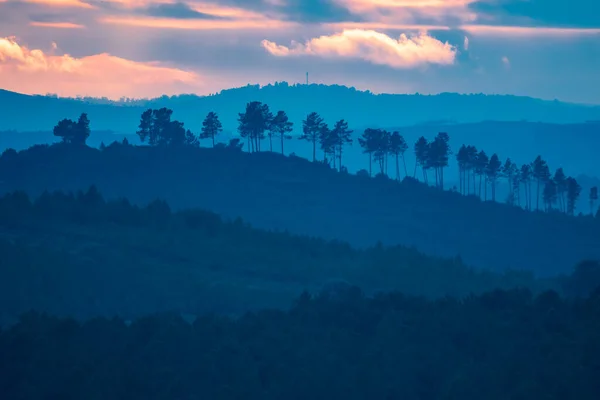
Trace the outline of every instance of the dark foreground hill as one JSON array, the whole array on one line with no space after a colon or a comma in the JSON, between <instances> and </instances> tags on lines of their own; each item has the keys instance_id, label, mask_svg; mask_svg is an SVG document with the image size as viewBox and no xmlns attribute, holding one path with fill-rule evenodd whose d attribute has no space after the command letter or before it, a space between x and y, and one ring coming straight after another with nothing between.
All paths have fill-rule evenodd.
<instances>
[{"instance_id":1,"label":"dark foreground hill","mask_svg":"<svg viewBox=\"0 0 600 400\"><path fill-rule=\"evenodd\" d=\"M527 291L498 291L461 300L445 299L432 302L395 293L366 298L355 288L330 297L301 296L289 311L263 311L246 315L238 320L205 315L190 323L175 315L148 316L127 324L119 319L96 319L83 323L53 318L33 313L23 316L20 323L0 333L0 388L5 399L95 399L102 400L245 399L252 400L349 399L463 400L552 399L597 400L600 392L600 292L578 302L562 300L554 291L534 297Z\"/></svg>"},{"instance_id":2,"label":"dark foreground hill","mask_svg":"<svg viewBox=\"0 0 600 400\"><path fill-rule=\"evenodd\" d=\"M164 198L175 208L201 207L231 218L241 217L256 227L281 230L346 241L355 246L375 245L379 241L387 245L414 246L426 254L453 258L459 256L469 265L501 271L511 268L528 270L545 276L569 272L573 265L584 259L600 259L600 225L597 218L587 217L575 218L561 214L533 213L521 209L431 188L409 179L401 183L383 178L374 179L336 172L321 163L312 163L297 157L286 157L269 153L251 154L222 149L168 149L113 145L102 151L89 148L71 149L67 146L37 147L18 153L6 153L0 160L0 191L24 190L37 196L47 189L83 190L94 184L109 198L126 197L135 203L146 203L157 198Z\"/></svg>"}]
</instances>

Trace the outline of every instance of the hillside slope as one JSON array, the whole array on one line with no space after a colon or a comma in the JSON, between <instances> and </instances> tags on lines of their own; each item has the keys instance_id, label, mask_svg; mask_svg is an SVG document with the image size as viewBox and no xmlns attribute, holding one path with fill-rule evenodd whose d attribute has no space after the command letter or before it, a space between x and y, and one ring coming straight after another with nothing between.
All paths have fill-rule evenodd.
<instances>
[{"instance_id":1,"label":"hillside slope","mask_svg":"<svg viewBox=\"0 0 600 400\"><path fill-rule=\"evenodd\" d=\"M427 254L449 257L460 255L467 264L499 270L510 268L530 270L542 275L550 275L569 271L575 263L587 258L600 259L600 223L591 217L574 218L561 214L531 213L521 209L431 188L410 180L401 183L385 179L375 179L338 173L319 163L312 163L300 158L267 153L248 154L236 151L214 149L163 149L118 145L102 151L90 148L70 149L65 146L38 147L16 154L3 156L0 160L0 192L22 189L37 195L46 189L85 189L94 183L109 198L124 196L139 204L161 197L177 208L200 207L234 218L240 216L254 226L347 241L358 246L372 245L379 241L385 244L413 246Z\"/></svg>"}]
</instances>

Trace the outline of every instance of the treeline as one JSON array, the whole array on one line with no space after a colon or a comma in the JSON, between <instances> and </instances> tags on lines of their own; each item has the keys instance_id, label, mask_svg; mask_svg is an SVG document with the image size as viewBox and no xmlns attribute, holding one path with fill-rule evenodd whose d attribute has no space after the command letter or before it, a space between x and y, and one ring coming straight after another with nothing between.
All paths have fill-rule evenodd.
<instances>
[{"instance_id":1,"label":"treeline","mask_svg":"<svg viewBox=\"0 0 600 400\"><path fill-rule=\"evenodd\" d=\"M226 399L404 399L411 400L434 399L460 400L465 399L564 399L597 400L600 389L600 323L600 291L577 301L565 300L552 290L536 296L525 290L495 291L461 300L450 298L434 301L411 297L395 292L367 298L356 287L315 296L305 293L298 297L289 311L267 310L247 314L237 319L211 315L201 316L190 322L177 315L167 314L152 315L132 321L98 318L84 322L56 318L34 312L23 315L18 324L0 332L0 387L6 399L73 398L166 400L189 398Z\"/></svg>"},{"instance_id":2,"label":"treeline","mask_svg":"<svg viewBox=\"0 0 600 400\"><path fill-rule=\"evenodd\" d=\"M496 194L499 183L504 180L509 190L505 203L529 210L566 213L573 216L582 189L575 178L567 176L562 168L558 168L553 176L545 160L539 155L533 162L519 166L508 158L504 161L495 153L490 156L483 150L479 150L474 146L462 144L455 155L459 171L459 188L450 188L466 195L475 195L484 200L498 201ZM399 131L390 132L384 129L366 128L357 141L364 154L368 154L368 171L362 170L357 174L373 176L373 162L379 167L378 175L389 177L389 159L394 163L394 179L401 180L402 176L416 178L420 168L423 183L444 189L444 171L449 165L452 152L449 133L439 132L431 142L422 136L414 144L413 149L416 161L411 174L406 164L405 155L410 146ZM172 119L173 111L167 108L147 109L141 116L137 133L141 141L152 146L185 146L198 147L203 139L211 142L213 147L225 145L217 143L218 136L222 131L222 124L216 112L209 112L203 121L201 132L197 135L185 128L183 123ZM245 143L249 152L263 151L263 140L268 139L269 151L273 151L273 143L284 153L284 142L293 138L290 134L295 128L285 111L272 112L267 104L255 101L247 104L244 112L238 114L238 132L241 139L232 139L226 147L241 149ZM353 145L352 131L345 120L338 120L331 128L317 112L311 112L302 123L302 134L297 137L312 144L312 160L317 162L317 148L324 154L321 162L340 171L348 171L342 164L345 147ZM64 142L82 144L89 135L89 121L83 113L78 122L63 119L54 129L54 135L62 137ZM598 187L591 187L588 195L591 215L596 214L596 203L598 199ZM532 193L532 184L536 185Z\"/></svg>"}]
</instances>

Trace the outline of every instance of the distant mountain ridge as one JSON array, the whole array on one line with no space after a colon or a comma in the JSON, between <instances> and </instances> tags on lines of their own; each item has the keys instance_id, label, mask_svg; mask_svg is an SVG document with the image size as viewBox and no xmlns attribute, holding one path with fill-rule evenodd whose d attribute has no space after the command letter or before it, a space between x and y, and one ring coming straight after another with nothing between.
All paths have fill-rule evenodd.
<instances>
[{"instance_id":1,"label":"distant mountain ridge","mask_svg":"<svg viewBox=\"0 0 600 400\"><path fill-rule=\"evenodd\" d=\"M211 110L220 115L225 131L235 131L237 124L237 116L249 101L261 101L266 103L274 110L285 110L298 129L301 121L309 112L317 111L329 122L344 118L355 128L373 127L406 126L436 121L468 123L490 120L499 121L540 121L552 123L577 123L600 120L600 106L594 106L542 100L528 97L497 95L442 93L437 95L403 94L377 94L337 85L290 85L284 82L265 86L254 85L224 90L217 94L207 96L183 95L144 100L112 101L105 99L88 99L59 98L55 96L31 96L0 90L0 131L12 130L25 131L49 130L60 118L74 118L82 112L88 113L95 130L112 130L119 133L135 133L141 112L148 108L168 107L174 110L174 118L183 121L190 129L198 131L205 115ZM35 110L35 117L32 117L31 110Z\"/></svg>"}]
</instances>

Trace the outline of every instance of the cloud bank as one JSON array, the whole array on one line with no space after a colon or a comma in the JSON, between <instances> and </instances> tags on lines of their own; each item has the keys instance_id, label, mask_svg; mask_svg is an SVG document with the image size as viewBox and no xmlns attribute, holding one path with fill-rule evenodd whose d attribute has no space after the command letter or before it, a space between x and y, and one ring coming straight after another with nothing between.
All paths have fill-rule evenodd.
<instances>
[{"instance_id":1,"label":"cloud bank","mask_svg":"<svg viewBox=\"0 0 600 400\"><path fill-rule=\"evenodd\" d=\"M54 56L57 46L53 43L52 48L48 54L39 49L31 49L18 43L14 37L0 38L0 87L24 93L53 93L63 96L91 96L118 99L126 93L134 93L142 97L152 97L164 94L174 94L197 89L200 85L200 80L197 74L152 63L141 63L113 56L106 53L79 58L74 58L67 54Z\"/></svg>"},{"instance_id":2,"label":"cloud bank","mask_svg":"<svg viewBox=\"0 0 600 400\"><path fill-rule=\"evenodd\" d=\"M314 38L303 44L295 42L289 47L266 40L262 40L262 46L272 55L282 57L310 55L331 58L340 58L361 59L374 64L383 65L398 69L413 68L430 64L447 65L454 64L457 51L455 47L446 42L444 43L424 33L409 37L403 33L397 40L382 33L371 30L351 29L333 35Z\"/></svg>"}]
</instances>

